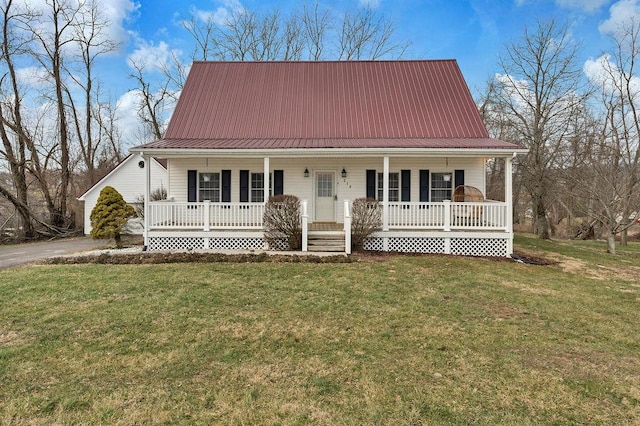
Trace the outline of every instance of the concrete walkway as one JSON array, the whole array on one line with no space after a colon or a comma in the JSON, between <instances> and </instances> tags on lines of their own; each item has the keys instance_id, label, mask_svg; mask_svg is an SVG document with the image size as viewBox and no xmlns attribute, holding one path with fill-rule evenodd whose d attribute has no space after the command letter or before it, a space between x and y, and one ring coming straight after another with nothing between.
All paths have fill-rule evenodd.
<instances>
[{"instance_id":1,"label":"concrete walkway","mask_svg":"<svg viewBox=\"0 0 640 426\"><path fill-rule=\"evenodd\" d=\"M105 240L94 240L88 237L77 237L58 240L10 245L0 246L0 269L5 269L21 265L32 263L46 258L67 255L107 247L110 241Z\"/></svg>"}]
</instances>

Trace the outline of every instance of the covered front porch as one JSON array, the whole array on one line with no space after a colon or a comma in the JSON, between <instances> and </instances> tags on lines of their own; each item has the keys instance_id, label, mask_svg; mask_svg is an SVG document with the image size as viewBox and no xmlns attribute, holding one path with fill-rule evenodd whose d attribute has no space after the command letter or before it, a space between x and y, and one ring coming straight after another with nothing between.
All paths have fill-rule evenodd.
<instances>
[{"instance_id":1,"label":"covered front porch","mask_svg":"<svg viewBox=\"0 0 640 426\"><path fill-rule=\"evenodd\" d=\"M313 227L323 223L339 227L344 237L343 252L351 252L351 206L354 198L377 198L380 202L382 228L365 242L365 250L458 254L488 256L508 256L512 253L511 178L512 156L505 156L505 201L486 200L475 202L451 201L453 190L458 183L476 185L486 194L484 170L488 158L479 156L451 157L443 155L434 157L376 156L351 158L330 156L320 157L204 158L167 157L169 172L169 200L145 202L145 244L148 250L168 250L283 249L283 247L266 247L263 237L263 218L265 205L271 195L284 193L298 196L301 200L302 251L309 250L309 233ZM147 183L146 200L150 196ZM212 199L200 200L205 195ZM210 179L217 183L209 186Z\"/></svg>"},{"instance_id":2,"label":"covered front porch","mask_svg":"<svg viewBox=\"0 0 640 426\"><path fill-rule=\"evenodd\" d=\"M399 202L382 204L383 227L366 242L365 249L380 251L406 251L464 254L483 253L477 255L507 255L511 253L510 216L507 203L494 201L476 202L453 202L446 200L442 202ZM150 202L146 238L149 250L194 249L265 249L262 237L264 203L212 203L208 201L197 203L180 203L168 201ZM309 231L335 231L336 226L323 222L309 223L308 201L302 200L302 212L303 252L309 249ZM344 252L351 253L351 200L345 200L343 210L345 214L338 226L344 233ZM480 247L464 249L464 240L477 246L479 238L495 240L501 247L496 248L494 242L488 250ZM456 250L456 242L461 246Z\"/></svg>"}]
</instances>

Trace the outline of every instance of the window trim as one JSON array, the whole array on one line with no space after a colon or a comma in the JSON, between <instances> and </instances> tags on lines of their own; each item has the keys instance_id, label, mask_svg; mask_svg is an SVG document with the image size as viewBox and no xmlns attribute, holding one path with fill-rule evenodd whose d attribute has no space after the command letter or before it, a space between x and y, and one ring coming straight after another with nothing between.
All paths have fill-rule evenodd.
<instances>
[{"instance_id":1,"label":"window trim","mask_svg":"<svg viewBox=\"0 0 640 426\"><path fill-rule=\"evenodd\" d=\"M430 172L429 187L430 202L442 202L445 200L451 200L453 195L453 184L454 186L453 177L454 179L452 171L436 171L436 172ZM451 175L451 179L448 182L450 187L446 188L442 188L434 187L435 177L440 175L444 176L446 174ZM447 197L446 194L442 200L440 200L440 197L435 195L434 191L448 191L449 196ZM447 182L443 177L442 182Z\"/></svg>"},{"instance_id":2,"label":"window trim","mask_svg":"<svg viewBox=\"0 0 640 426\"><path fill-rule=\"evenodd\" d=\"M401 188L401 172L397 172L389 172L389 202L400 202ZM383 197L384 193L383 189L384 177L384 172L377 172L376 185L376 194L378 201L383 201ZM397 186L395 187L392 186L392 176L397 177Z\"/></svg>"},{"instance_id":3,"label":"window trim","mask_svg":"<svg viewBox=\"0 0 640 426\"><path fill-rule=\"evenodd\" d=\"M221 198L222 185L221 178L221 172L211 171L206 171L204 172L198 171L197 188L197 198L199 202L207 201L214 202L220 202ZM210 181L216 179L217 174L217 187L212 186L211 188L202 188L202 182L207 180L204 179L204 175L211 175ZM207 199L203 197L202 191L209 191L217 195L217 197L213 197L207 200Z\"/></svg>"},{"instance_id":4,"label":"window trim","mask_svg":"<svg viewBox=\"0 0 640 426\"><path fill-rule=\"evenodd\" d=\"M250 202L255 203L264 201L264 172L250 172L249 177L249 198ZM260 186L254 188L254 178L259 177L260 181ZM253 196L255 192L256 197Z\"/></svg>"},{"instance_id":5,"label":"window trim","mask_svg":"<svg viewBox=\"0 0 640 426\"><path fill-rule=\"evenodd\" d=\"M248 198L249 202L256 203L264 202L264 172L253 172L249 171L249 178L248 193L249 191ZM273 196L273 173L269 172L269 196ZM261 186L254 188L253 184L254 182L254 176L261 176ZM254 195L254 191L260 191L261 197L259 201L254 201Z\"/></svg>"}]
</instances>

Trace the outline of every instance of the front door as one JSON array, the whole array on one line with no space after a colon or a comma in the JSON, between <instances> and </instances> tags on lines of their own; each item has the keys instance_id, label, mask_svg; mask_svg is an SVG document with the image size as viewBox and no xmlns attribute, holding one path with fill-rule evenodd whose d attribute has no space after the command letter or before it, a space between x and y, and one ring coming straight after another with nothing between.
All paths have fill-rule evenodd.
<instances>
[{"instance_id":1,"label":"front door","mask_svg":"<svg viewBox=\"0 0 640 426\"><path fill-rule=\"evenodd\" d=\"M315 205L315 222L335 222L335 172L316 172L315 175L316 188Z\"/></svg>"}]
</instances>

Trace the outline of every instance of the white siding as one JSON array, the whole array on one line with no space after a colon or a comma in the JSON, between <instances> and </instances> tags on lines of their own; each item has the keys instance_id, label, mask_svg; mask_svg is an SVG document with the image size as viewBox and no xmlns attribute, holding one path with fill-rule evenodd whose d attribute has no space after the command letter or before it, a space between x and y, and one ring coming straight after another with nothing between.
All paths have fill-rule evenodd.
<instances>
[{"instance_id":1,"label":"white siding","mask_svg":"<svg viewBox=\"0 0 640 426\"><path fill-rule=\"evenodd\" d=\"M314 171L334 171L336 175L336 222L343 222L343 200L352 200L366 196L366 169L373 169L382 173L383 167L383 157L378 158L296 158L290 159L270 158L270 170L284 170L284 193L296 195L303 200L308 200L310 220L314 221ZM187 170L196 170L200 172L218 172L222 170L231 170L231 202L239 202L239 170L248 170L257 173L263 172L263 159L205 158L195 158L191 159L169 159L168 164L169 181L168 196L176 201L187 202ZM419 169L429 169L431 173L438 172L453 172L457 169L465 169L465 184L475 186L485 193L485 162L483 158L422 158L390 157L390 172L399 172L403 170L411 170L411 201L419 201ZM340 174L343 168L347 171L347 178L343 179ZM305 168L309 170L309 177L303 177Z\"/></svg>"},{"instance_id":2,"label":"white siding","mask_svg":"<svg viewBox=\"0 0 640 426\"><path fill-rule=\"evenodd\" d=\"M136 155L131 155L113 171L99 182L80 198L84 200L84 233L88 235L91 231L91 227L90 214L96 203L102 189L106 186L112 186L121 194L127 203L132 204L144 196L146 175L145 168L140 168L138 164L142 159ZM157 161L151 159L151 191L164 187L167 188L168 181L167 172Z\"/></svg>"}]
</instances>

